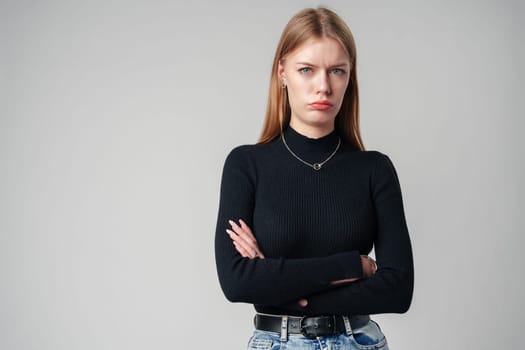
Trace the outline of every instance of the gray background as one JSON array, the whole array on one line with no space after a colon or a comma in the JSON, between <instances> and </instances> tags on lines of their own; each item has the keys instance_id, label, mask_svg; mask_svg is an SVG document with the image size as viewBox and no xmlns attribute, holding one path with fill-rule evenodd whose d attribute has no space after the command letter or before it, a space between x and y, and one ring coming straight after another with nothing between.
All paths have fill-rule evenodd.
<instances>
[{"instance_id":1,"label":"gray background","mask_svg":"<svg viewBox=\"0 0 525 350\"><path fill-rule=\"evenodd\" d=\"M255 142L261 131L271 63L279 36L288 19L303 7L320 5L313 1L230 2L194 1L0 1L0 349L111 349L244 348L252 330L252 306L228 303L221 293L215 271L213 245L220 176L225 155L236 145ZM523 165L523 78L524 6L522 1L338 1L323 2L337 11L350 26L357 41L363 139L367 148L379 150L391 156L400 177L415 255L416 283L413 304L408 314L376 316L394 349L522 349L524 275L520 252L525 242L522 228L524 208Z\"/></svg>"}]
</instances>

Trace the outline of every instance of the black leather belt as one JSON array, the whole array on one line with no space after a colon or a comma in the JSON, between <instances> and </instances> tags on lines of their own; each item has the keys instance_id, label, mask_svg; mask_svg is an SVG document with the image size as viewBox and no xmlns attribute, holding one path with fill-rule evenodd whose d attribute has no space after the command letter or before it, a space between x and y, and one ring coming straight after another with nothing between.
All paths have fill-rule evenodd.
<instances>
[{"instance_id":1,"label":"black leather belt","mask_svg":"<svg viewBox=\"0 0 525 350\"><path fill-rule=\"evenodd\" d=\"M343 316L336 316L308 316L302 317L292 316L288 316L287 326L286 330L288 334L301 334L308 338L315 338L319 336L325 336L336 335L346 332ZM256 314L254 320L255 328L259 330L281 333L281 328L283 325L283 316L260 314ZM371 320L367 314L362 316L348 316L352 329L361 327L367 324Z\"/></svg>"}]
</instances>

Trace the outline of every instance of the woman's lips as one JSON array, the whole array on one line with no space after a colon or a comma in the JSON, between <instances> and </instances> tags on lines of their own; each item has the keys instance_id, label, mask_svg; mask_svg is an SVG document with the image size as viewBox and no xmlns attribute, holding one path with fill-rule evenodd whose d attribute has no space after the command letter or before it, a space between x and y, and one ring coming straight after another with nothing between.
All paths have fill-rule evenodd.
<instances>
[{"instance_id":1,"label":"woman's lips","mask_svg":"<svg viewBox=\"0 0 525 350\"><path fill-rule=\"evenodd\" d=\"M312 109L319 110L326 110L330 109L333 105L330 102L326 101L317 101L309 104Z\"/></svg>"}]
</instances>

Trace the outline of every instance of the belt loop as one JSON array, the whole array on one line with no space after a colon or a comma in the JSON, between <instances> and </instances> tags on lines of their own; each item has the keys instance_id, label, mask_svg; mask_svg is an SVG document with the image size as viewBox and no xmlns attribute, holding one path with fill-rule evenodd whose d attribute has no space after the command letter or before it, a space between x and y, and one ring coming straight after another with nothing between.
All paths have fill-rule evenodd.
<instances>
[{"instance_id":1,"label":"belt loop","mask_svg":"<svg viewBox=\"0 0 525 350\"><path fill-rule=\"evenodd\" d=\"M288 333L288 316L282 316L281 323L281 336L280 338L281 342L285 342L287 341Z\"/></svg>"},{"instance_id":2,"label":"belt loop","mask_svg":"<svg viewBox=\"0 0 525 350\"><path fill-rule=\"evenodd\" d=\"M347 336L349 336L353 334L352 328L348 317L346 316L342 316L344 321L345 328Z\"/></svg>"}]
</instances>

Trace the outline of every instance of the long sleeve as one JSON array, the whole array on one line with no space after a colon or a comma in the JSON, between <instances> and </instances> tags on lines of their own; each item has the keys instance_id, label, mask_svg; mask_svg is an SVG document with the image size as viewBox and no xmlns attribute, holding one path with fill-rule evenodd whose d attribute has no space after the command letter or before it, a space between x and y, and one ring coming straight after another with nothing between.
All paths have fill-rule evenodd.
<instances>
[{"instance_id":1,"label":"long sleeve","mask_svg":"<svg viewBox=\"0 0 525 350\"><path fill-rule=\"evenodd\" d=\"M228 223L229 218L236 221L241 217L252 228L257 180L257 171L250 157L251 145L237 147L231 151L225 162L221 182L219 210L218 214L215 237L215 256L218 275L221 287L227 299L233 302L243 302L266 305L281 305L298 299L306 295L317 293L330 287L330 281L362 276L362 269L358 251L342 252L322 257L308 258L298 258L268 257L264 259L254 259L242 258L233 245L225 230L230 227ZM257 236L259 232L253 232Z\"/></svg>"},{"instance_id":2,"label":"long sleeve","mask_svg":"<svg viewBox=\"0 0 525 350\"><path fill-rule=\"evenodd\" d=\"M302 308L296 303L290 303L286 308L308 314L366 314L389 313L403 313L407 311L411 303L413 292L414 278L412 250L405 218L399 181L395 168L389 157L378 152L379 156L376 164L376 168L371 178L371 190L376 213L377 227L377 237L375 241L375 248L378 270L372 277L344 285L331 290L312 295L305 296L308 300L308 307Z\"/></svg>"}]
</instances>

